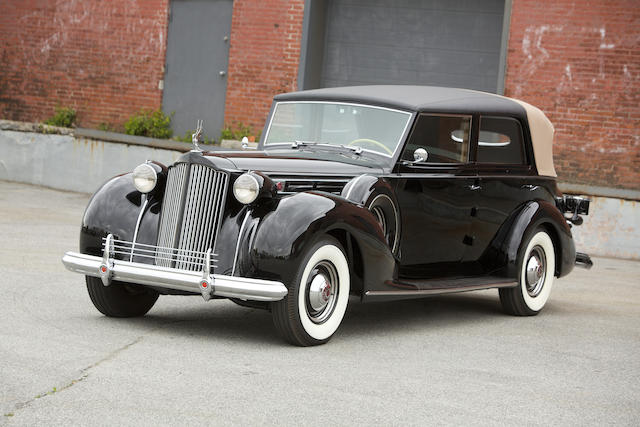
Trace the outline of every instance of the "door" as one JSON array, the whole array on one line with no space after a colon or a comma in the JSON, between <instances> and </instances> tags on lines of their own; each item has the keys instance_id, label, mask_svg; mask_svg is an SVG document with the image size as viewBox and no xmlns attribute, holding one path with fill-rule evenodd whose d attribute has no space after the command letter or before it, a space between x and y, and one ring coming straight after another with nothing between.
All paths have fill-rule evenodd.
<instances>
[{"instance_id":1,"label":"door","mask_svg":"<svg viewBox=\"0 0 640 427\"><path fill-rule=\"evenodd\" d=\"M468 162L471 116L451 116L421 114L418 119L397 166L398 176L395 187L401 216L401 233L399 278L413 280L465 276L460 265L467 245L471 227L471 212L475 201L476 177ZM427 151L426 161L415 162L413 152L421 148Z\"/></svg>"},{"instance_id":2,"label":"door","mask_svg":"<svg viewBox=\"0 0 640 427\"><path fill-rule=\"evenodd\" d=\"M505 0L466 1L406 0L399 2L388 0L367 1L355 0L333 0L327 2L324 45L320 67L315 67L309 72L316 73L320 68L319 87L330 87L369 84L411 84L459 87L496 92L501 84L500 66Z\"/></svg>"},{"instance_id":3,"label":"door","mask_svg":"<svg viewBox=\"0 0 640 427\"><path fill-rule=\"evenodd\" d=\"M174 135L182 136L185 132L194 130L198 119L204 119L205 134L211 138L218 138L224 123L224 110L227 80L229 41L233 4L233 0L171 0L163 97L163 111L167 114L173 114L171 122Z\"/></svg>"},{"instance_id":4,"label":"door","mask_svg":"<svg viewBox=\"0 0 640 427\"><path fill-rule=\"evenodd\" d=\"M478 175L478 191L471 233L472 239L465 252L464 259L468 265L474 264L474 274L492 274L504 266L500 260L495 259L495 251L492 244L497 237L507 232L510 223L509 219L515 215L524 204L542 196L541 192L545 191L543 186L537 186L539 179L533 175L525 148L522 127L515 118L482 116L480 120L478 141L474 148Z\"/></svg>"}]
</instances>

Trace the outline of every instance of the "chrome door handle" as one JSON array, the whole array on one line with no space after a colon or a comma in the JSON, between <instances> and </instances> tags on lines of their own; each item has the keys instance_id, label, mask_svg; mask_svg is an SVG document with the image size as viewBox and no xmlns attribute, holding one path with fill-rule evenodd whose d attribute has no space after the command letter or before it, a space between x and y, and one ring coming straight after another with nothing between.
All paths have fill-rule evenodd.
<instances>
[{"instance_id":1,"label":"chrome door handle","mask_svg":"<svg viewBox=\"0 0 640 427\"><path fill-rule=\"evenodd\" d=\"M474 191L477 190L478 190L482 188L480 185L473 184L468 186L469 189Z\"/></svg>"}]
</instances>

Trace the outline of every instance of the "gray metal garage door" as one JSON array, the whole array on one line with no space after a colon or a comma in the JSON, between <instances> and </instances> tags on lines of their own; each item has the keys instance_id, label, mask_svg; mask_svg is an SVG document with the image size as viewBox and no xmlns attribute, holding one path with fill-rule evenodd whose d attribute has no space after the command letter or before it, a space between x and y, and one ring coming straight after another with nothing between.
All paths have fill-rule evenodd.
<instances>
[{"instance_id":1,"label":"gray metal garage door","mask_svg":"<svg viewBox=\"0 0 640 427\"><path fill-rule=\"evenodd\" d=\"M320 86L325 87L365 84L414 84L462 87L494 92L498 90L500 56L505 0L331 0L325 13L325 37Z\"/></svg>"},{"instance_id":2,"label":"gray metal garage door","mask_svg":"<svg viewBox=\"0 0 640 427\"><path fill-rule=\"evenodd\" d=\"M197 119L204 119L205 134L210 137L218 138L223 125L226 90L226 75L228 62L229 40L233 4L233 0L172 0L169 25L163 98L163 110L168 114L174 113L172 120L172 127L175 134L182 136L185 131L195 129Z\"/></svg>"}]
</instances>

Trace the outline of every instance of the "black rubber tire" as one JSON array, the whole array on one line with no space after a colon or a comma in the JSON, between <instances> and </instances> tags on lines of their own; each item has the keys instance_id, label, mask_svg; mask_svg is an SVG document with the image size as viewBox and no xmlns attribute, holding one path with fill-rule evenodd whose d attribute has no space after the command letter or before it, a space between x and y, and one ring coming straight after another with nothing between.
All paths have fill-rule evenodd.
<instances>
[{"instance_id":1,"label":"black rubber tire","mask_svg":"<svg viewBox=\"0 0 640 427\"><path fill-rule=\"evenodd\" d=\"M330 340L335 330L327 337L323 339L317 339L313 337L308 333L303 324L299 308L299 294L301 290L301 284L305 269L316 252L320 249L328 245L337 247L341 253L347 266L347 282L349 281L348 270L348 259L343 248L337 240L329 236L325 236L320 240L309 248L300 265L296 274L294 283L289 287L289 291L287 295L284 299L270 304L274 324L278 332L285 340L291 344L299 346L311 346L324 344ZM344 284L339 280L339 292L345 293L348 301L349 283ZM346 309L346 302L344 302L344 308L339 315L338 326L341 321ZM338 316L339 311L335 310L329 318L334 315Z\"/></svg>"},{"instance_id":2,"label":"black rubber tire","mask_svg":"<svg viewBox=\"0 0 640 427\"><path fill-rule=\"evenodd\" d=\"M518 251L517 266L518 264L518 286L511 288L503 288L499 289L499 295L501 304L504 312L517 316L533 316L538 314L542 309L548 298L553 283L555 266L555 250L552 239L544 228L537 228L529 233L524 238ZM545 245L550 246L544 253L547 271L541 294L535 298L540 298L544 297L544 301L537 301L538 305L543 304L540 306L532 306L532 300L535 304L534 298L530 298L525 299L526 287L524 280L523 269L526 269L526 259L529 254L528 248L533 239L540 240L544 240Z\"/></svg>"},{"instance_id":3,"label":"black rubber tire","mask_svg":"<svg viewBox=\"0 0 640 427\"><path fill-rule=\"evenodd\" d=\"M121 318L138 317L145 315L153 306L158 298L159 294L152 290L141 286L135 285L130 288L125 284L120 282L113 282L108 286L104 286L100 278L95 277L85 276L87 288L90 298L95 307L105 316Z\"/></svg>"}]
</instances>

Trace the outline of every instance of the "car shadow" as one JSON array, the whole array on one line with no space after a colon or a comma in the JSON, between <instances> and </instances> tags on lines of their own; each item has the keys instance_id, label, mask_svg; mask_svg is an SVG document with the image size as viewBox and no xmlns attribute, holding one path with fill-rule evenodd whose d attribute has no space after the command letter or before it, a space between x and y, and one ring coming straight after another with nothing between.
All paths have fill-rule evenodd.
<instances>
[{"instance_id":1,"label":"car shadow","mask_svg":"<svg viewBox=\"0 0 640 427\"><path fill-rule=\"evenodd\" d=\"M406 330L410 328L423 326L433 328L446 326L451 327L467 324L474 325L485 320L494 321L497 316L503 316L497 292L489 294L475 294L471 293L451 295L435 296L417 299L361 304L352 304L349 308L341 325L342 333L366 334L370 331L375 334Z\"/></svg>"},{"instance_id":2,"label":"car shadow","mask_svg":"<svg viewBox=\"0 0 640 427\"><path fill-rule=\"evenodd\" d=\"M374 335L398 333L418 327L431 328L474 326L483 321L494 322L497 317L503 316L497 293L488 293L484 292L439 296L416 299L362 304L357 298L352 298L339 331L341 337ZM151 312L142 318L132 319L108 319L112 321L126 322L128 326L135 326L146 330L150 333L161 330L163 334L172 334L206 339L227 340L231 342L252 342L269 345L286 345L275 330L270 313L264 310L241 307L229 302L213 301L220 307L214 307L208 304L195 308L191 305L183 307L174 307Z\"/></svg>"}]
</instances>

